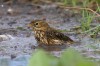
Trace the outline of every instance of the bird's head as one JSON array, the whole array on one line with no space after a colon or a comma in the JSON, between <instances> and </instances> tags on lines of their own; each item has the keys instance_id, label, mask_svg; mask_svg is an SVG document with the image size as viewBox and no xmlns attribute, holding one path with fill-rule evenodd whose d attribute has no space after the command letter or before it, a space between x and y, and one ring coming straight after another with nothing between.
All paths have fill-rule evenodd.
<instances>
[{"instance_id":1,"label":"bird's head","mask_svg":"<svg viewBox=\"0 0 100 66\"><path fill-rule=\"evenodd\" d=\"M34 30L43 30L44 31L49 29L47 28L51 27L47 24L49 23L47 23L43 20L35 20L31 21L28 25L28 27L30 27Z\"/></svg>"}]
</instances>

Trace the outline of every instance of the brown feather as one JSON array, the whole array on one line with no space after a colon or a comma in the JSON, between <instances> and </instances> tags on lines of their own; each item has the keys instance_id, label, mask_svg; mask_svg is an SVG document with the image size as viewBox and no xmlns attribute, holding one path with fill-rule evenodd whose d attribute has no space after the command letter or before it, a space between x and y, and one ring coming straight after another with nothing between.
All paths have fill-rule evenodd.
<instances>
[{"instance_id":1,"label":"brown feather","mask_svg":"<svg viewBox=\"0 0 100 66\"><path fill-rule=\"evenodd\" d=\"M50 46L51 44L51 46L55 45L59 45L68 44L68 42L71 43L75 42L70 38L57 30L49 26L48 23L44 22L46 21L37 20L33 20L32 22L27 25L32 28L34 32L35 37L38 43L41 45L44 44L42 45L46 45Z\"/></svg>"}]
</instances>

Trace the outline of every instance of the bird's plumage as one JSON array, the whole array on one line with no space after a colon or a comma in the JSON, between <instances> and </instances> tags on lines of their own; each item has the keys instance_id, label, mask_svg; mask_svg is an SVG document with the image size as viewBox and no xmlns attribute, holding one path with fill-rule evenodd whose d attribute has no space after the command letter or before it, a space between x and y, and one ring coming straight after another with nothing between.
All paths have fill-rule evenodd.
<instances>
[{"instance_id":1,"label":"bird's plumage","mask_svg":"<svg viewBox=\"0 0 100 66\"><path fill-rule=\"evenodd\" d=\"M28 24L29 28L30 26L34 32L35 37L38 43L41 44L52 46L51 45L53 46L54 45L61 45L66 44L66 45L70 43L71 43L75 42L70 38L57 30L51 27L50 27L48 23L42 20L33 20L32 22Z\"/></svg>"}]
</instances>

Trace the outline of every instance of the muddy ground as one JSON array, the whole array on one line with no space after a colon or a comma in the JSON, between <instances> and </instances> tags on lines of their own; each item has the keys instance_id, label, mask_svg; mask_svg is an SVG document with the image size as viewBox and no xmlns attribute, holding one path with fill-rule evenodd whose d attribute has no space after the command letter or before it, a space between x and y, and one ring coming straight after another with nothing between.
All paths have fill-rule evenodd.
<instances>
[{"instance_id":1,"label":"muddy ground","mask_svg":"<svg viewBox=\"0 0 100 66\"><path fill-rule=\"evenodd\" d=\"M50 25L51 26L58 29L65 30L69 30L76 26L80 26L80 22L81 16L79 14L75 13L74 14L71 10L65 9L63 9L54 4L36 5L32 5L28 4L26 5L16 5L10 6L12 5L6 5L0 6L0 66L26 66L28 60L27 60L34 51L35 51L34 46L37 46L37 44L32 31L31 30L27 28L27 24L31 22L30 21L37 19L41 19L45 18L46 20ZM91 58L93 60L100 61L100 35L99 37L95 39L91 38L88 36L83 36L79 34L72 33L68 36L70 37L75 41L80 41L78 45L72 46L70 47L74 48L80 52L85 56L88 58ZM52 53L57 56L62 52L60 51L53 51ZM94 20L92 24L98 25L100 22ZM67 34L66 35L70 33L65 32L63 32ZM14 10L11 10L12 9Z\"/></svg>"}]
</instances>

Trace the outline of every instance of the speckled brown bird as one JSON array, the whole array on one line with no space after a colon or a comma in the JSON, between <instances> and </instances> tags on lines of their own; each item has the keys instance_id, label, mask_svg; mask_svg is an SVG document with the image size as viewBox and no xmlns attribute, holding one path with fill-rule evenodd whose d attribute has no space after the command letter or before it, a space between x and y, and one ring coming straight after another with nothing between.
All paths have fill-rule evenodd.
<instances>
[{"instance_id":1,"label":"speckled brown bird","mask_svg":"<svg viewBox=\"0 0 100 66\"><path fill-rule=\"evenodd\" d=\"M34 32L35 39L36 39L38 44L40 45L44 44L43 45L53 46L56 45L60 45L60 46L64 44L69 45L67 44L72 44L74 41L70 38L62 33L58 30L55 29L51 27L50 26L48 23L43 20L33 20L32 22L28 24L28 27L31 27Z\"/></svg>"}]
</instances>

